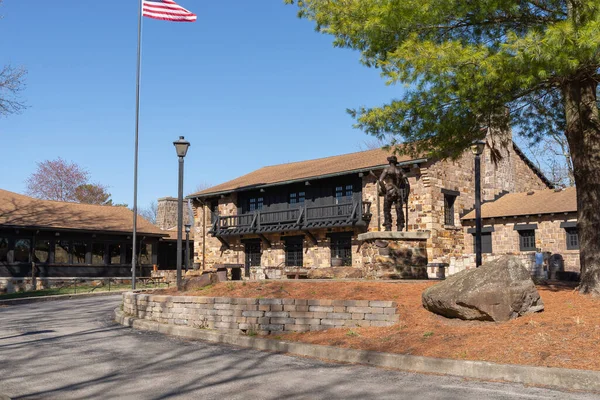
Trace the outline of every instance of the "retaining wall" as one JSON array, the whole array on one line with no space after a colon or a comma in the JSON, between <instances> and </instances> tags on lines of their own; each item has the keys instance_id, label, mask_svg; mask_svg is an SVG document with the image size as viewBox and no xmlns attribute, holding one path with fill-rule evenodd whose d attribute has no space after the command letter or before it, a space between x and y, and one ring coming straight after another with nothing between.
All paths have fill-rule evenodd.
<instances>
[{"instance_id":1,"label":"retaining wall","mask_svg":"<svg viewBox=\"0 0 600 400\"><path fill-rule=\"evenodd\" d=\"M214 329L241 334L257 333L262 334L289 332L305 332L340 327L391 326L399 320L396 308L397 304L391 301L347 300L265 299L217 297L175 296L153 295L129 292L123 294L123 312L133 317L155 321L166 324L183 325L197 328Z\"/></svg>"}]
</instances>

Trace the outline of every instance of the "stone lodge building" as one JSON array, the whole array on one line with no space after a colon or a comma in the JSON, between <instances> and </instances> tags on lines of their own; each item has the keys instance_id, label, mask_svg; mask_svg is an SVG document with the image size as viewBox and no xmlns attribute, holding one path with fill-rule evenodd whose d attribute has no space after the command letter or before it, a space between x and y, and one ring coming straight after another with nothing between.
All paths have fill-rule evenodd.
<instances>
[{"instance_id":1,"label":"stone lodge building","mask_svg":"<svg viewBox=\"0 0 600 400\"><path fill-rule=\"evenodd\" d=\"M363 269L361 243L357 238L358 233L383 230L383 199L377 195L376 182L391 153L380 149L266 167L189 196L194 202L196 224L194 261L202 270L223 264L242 264L246 275L255 278L279 278L294 271L343 265ZM474 208L474 156L467 150L457 160L441 160L400 156L398 161L409 180L411 187L408 207L408 231L429 231L426 245L430 276L434 276L436 263L450 264L450 274L468 266L464 259L464 253L472 251L472 239L464 232L472 225L460 218ZM502 157L496 164L492 160L492 152L488 146L482 156L482 201L491 201L506 193L517 193L551 188L549 181L537 170L512 141L508 139L509 145L500 150Z\"/></svg>"},{"instance_id":2,"label":"stone lodge building","mask_svg":"<svg viewBox=\"0 0 600 400\"><path fill-rule=\"evenodd\" d=\"M530 267L534 264L534 256L536 248L540 248L542 252L551 254L551 259L558 258L558 263L563 265L564 271L580 273L579 244L577 229L577 206L576 189L572 187L564 189L551 189L507 194L492 202L482 204L482 257L483 263L502 255L517 255ZM449 263L457 269L462 269L474 264L475 211L471 211L461 219L466 229L465 242L465 254L461 257L452 257Z\"/></svg>"}]
</instances>

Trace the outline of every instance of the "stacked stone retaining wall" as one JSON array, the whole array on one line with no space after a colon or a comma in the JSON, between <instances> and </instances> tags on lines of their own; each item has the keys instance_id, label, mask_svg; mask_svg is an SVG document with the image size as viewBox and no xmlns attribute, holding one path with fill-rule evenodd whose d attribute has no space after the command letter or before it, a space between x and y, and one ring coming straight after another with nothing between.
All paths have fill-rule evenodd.
<instances>
[{"instance_id":1,"label":"stacked stone retaining wall","mask_svg":"<svg viewBox=\"0 0 600 400\"><path fill-rule=\"evenodd\" d=\"M397 303L390 301L356 300L315 300L293 299L268 299L153 295L128 292L123 295L123 312L131 316L167 324L184 325L197 328L214 329L241 334L264 334L288 332L306 332L341 327L390 326L400 320L396 311Z\"/></svg>"}]
</instances>

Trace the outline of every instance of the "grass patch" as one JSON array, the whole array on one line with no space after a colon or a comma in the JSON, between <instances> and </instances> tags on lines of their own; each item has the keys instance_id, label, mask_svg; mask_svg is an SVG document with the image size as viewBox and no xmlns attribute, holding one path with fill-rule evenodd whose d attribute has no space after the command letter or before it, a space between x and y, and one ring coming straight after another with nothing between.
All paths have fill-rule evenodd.
<instances>
[{"instance_id":1,"label":"grass patch","mask_svg":"<svg viewBox=\"0 0 600 400\"><path fill-rule=\"evenodd\" d=\"M32 291L24 291L0 295L0 300L5 300L22 298L47 296L90 293L107 292L109 291L108 285L83 285L74 287L73 286L52 288ZM136 289L166 288L168 284L154 284L144 285L136 284ZM121 291L130 289L132 285L120 284L111 285L110 286L110 291Z\"/></svg>"}]
</instances>

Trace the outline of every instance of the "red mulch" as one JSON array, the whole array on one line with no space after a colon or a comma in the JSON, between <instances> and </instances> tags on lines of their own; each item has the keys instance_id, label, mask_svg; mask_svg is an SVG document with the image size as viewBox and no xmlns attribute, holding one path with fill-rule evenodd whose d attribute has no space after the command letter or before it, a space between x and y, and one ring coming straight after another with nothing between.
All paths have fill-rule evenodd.
<instances>
[{"instance_id":1,"label":"red mulch","mask_svg":"<svg viewBox=\"0 0 600 400\"><path fill-rule=\"evenodd\" d=\"M430 313L421 306L421 292L436 282L403 282L399 283L375 282L272 281L268 282L225 282L197 291L185 293L185 295L278 298L380 300L392 300L397 302L400 322L392 327L348 328L330 329L326 331L281 335L280 339L350 348L442 358L489 361L497 363L530 365L595 370L600 370L600 299L579 294L573 286L557 285L537 286L545 305L544 312L529 315L504 323L469 321L449 319ZM169 289L170 295L177 292Z\"/></svg>"}]
</instances>

